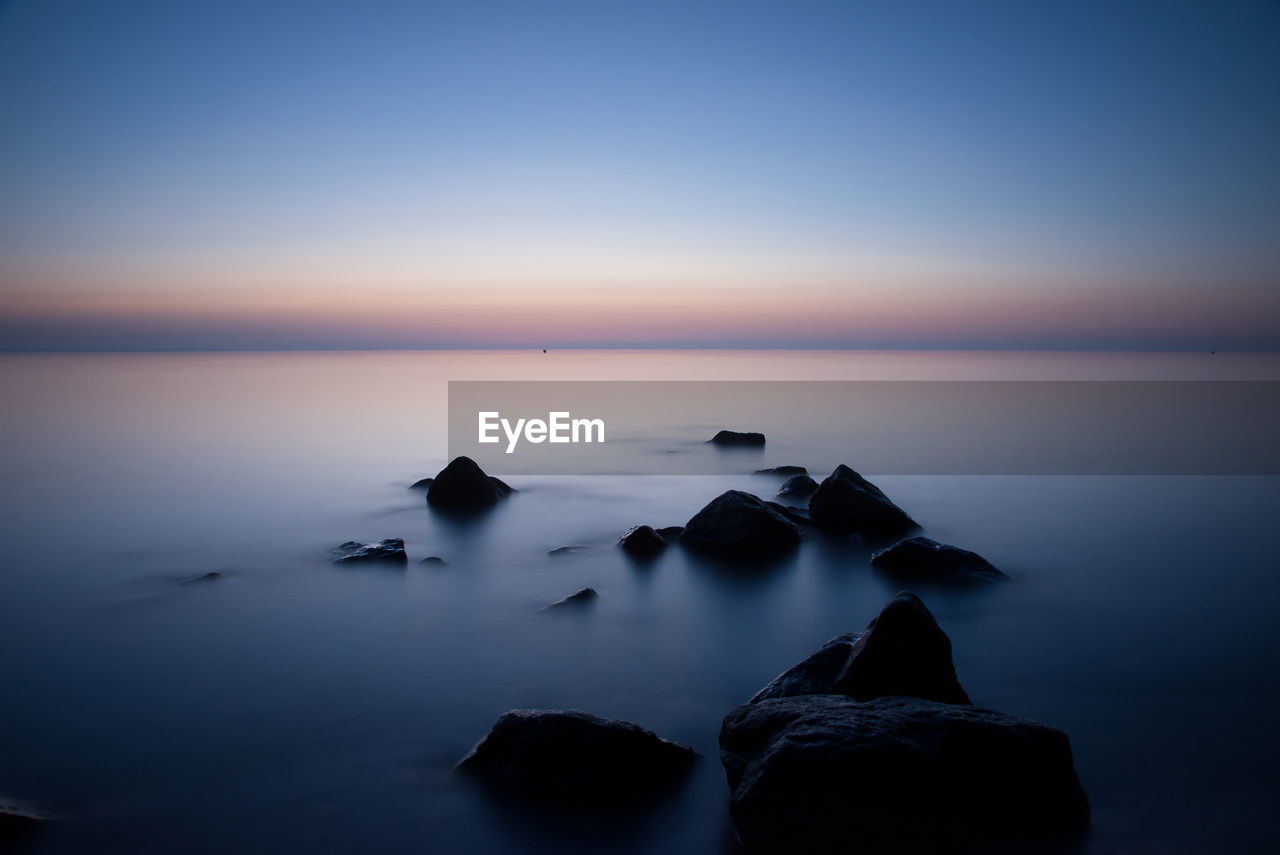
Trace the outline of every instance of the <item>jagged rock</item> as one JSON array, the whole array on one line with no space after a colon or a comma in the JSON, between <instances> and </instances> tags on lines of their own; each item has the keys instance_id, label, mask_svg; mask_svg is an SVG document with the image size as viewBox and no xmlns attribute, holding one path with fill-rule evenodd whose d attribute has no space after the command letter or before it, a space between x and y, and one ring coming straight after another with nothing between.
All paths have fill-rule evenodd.
<instances>
[{"instance_id":1,"label":"jagged rock","mask_svg":"<svg viewBox=\"0 0 1280 855\"><path fill-rule=\"evenodd\" d=\"M819 484L806 474L800 474L789 477L783 484L776 495L783 497L790 497L801 498L809 496L818 489Z\"/></svg>"},{"instance_id":2,"label":"jagged rock","mask_svg":"<svg viewBox=\"0 0 1280 855\"><path fill-rule=\"evenodd\" d=\"M468 457L460 456L451 461L432 481L427 492L427 502L434 507L445 510L469 512L488 508L515 491L499 479L486 475L480 467Z\"/></svg>"},{"instance_id":3,"label":"jagged rock","mask_svg":"<svg viewBox=\"0 0 1280 855\"><path fill-rule=\"evenodd\" d=\"M761 475L791 476L798 475L808 475L806 467L794 465L783 465L774 467L755 470L752 474Z\"/></svg>"},{"instance_id":4,"label":"jagged rock","mask_svg":"<svg viewBox=\"0 0 1280 855\"><path fill-rule=\"evenodd\" d=\"M749 493L731 489L713 500L688 521L680 538L681 544L691 549L724 558L746 561L766 560L780 556L797 548L801 539L799 526L785 513Z\"/></svg>"},{"instance_id":5,"label":"jagged rock","mask_svg":"<svg viewBox=\"0 0 1280 855\"><path fill-rule=\"evenodd\" d=\"M657 532L667 544L677 543L684 531L684 526L667 526L657 530Z\"/></svg>"},{"instance_id":6,"label":"jagged rock","mask_svg":"<svg viewBox=\"0 0 1280 855\"><path fill-rule=\"evenodd\" d=\"M457 765L459 770L476 776L501 792L532 801L567 807L614 807L624 809L662 794L682 781L698 756L691 748L663 739L631 722L603 718L579 711L513 710L501 716L485 738Z\"/></svg>"},{"instance_id":7,"label":"jagged rock","mask_svg":"<svg viewBox=\"0 0 1280 855\"><path fill-rule=\"evenodd\" d=\"M667 547L667 542L658 531L647 525L641 525L632 528L622 535L618 543L626 553L637 558L651 558L661 553Z\"/></svg>"},{"instance_id":8,"label":"jagged rock","mask_svg":"<svg viewBox=\"0 0 1280 855\"><path fill-rule=\"evenodd\" d=\"M770 698L815 693L836 693L863 700L895 695L919 697L946 703L967 704L971 702L955 675L950 640L923 603L914 594L900 593L890 600L863 632L839 636L826 643L820 650L779 676L748 702L753 703Z\"/></svg>"},{"instance_id":9,"label":"jagged rock","mask_svg":"<svg viewBox=\"0 0 1280 855\"><path fill-rule=\"evenodd\" d=\"M596 591L592 588L588 587L582 589L575 593L544 607L542 611L570 608L579 608L590 604L595 601L598 595Z\"/></svg>"},{"instance_id":10,"label":"jagged rock","mask_svg":"<svg viewBox=\"0 0 1280 855\"><path fill-rule=\"evenodd\" d=\"M754 432L741 432L726 430L721 430L708 442L717 446L732 447L763 447L767 441L762 433Z\"/></svg>"},{"instance_id":11,"label":"jagged rock","mask_svg":"<svg viewBox=\"0 0 1280 855\"><path fill-rule=\"evenodd\" d=\"M389 538L376 543L364 544L354 541L347 541L332 551L336 556L334 564L386 564L403 565L408 562L403 540L399 538Z\"/></svg>"},{"instance_id":12,"label":"jagged rock","mask_svg":"<svg viewBox=\"0 0 1280 855\"><path fill-rule=\"evenodd\" d=\"M1089 807L1074 769L1067 735L1043 724L969 706L902 697L887 697L865 702L838 695L808 694L773 698L740 706L725 716L719 738L721 754L731 792L730 814L747 851L764 853L1043 852L1076 839L1087 826Z\"/></svg>"},{"instance_id":13,"label":"jagged rock","mask_svg":"<svg viewBox=\"0 0 1280 855\"><path fill-rule=\"evenodd\" d=\"M845 465L840 465L821 484L811 497L809 503L810 518L821 528L842 536L857 534L868 540L877 541L896 538L919 527L915 521L894 503L876 486Z\"/></svg>"},{"instance_id":14,"label":"jagged rock","mask_svg":"<svg viewBox=\"0 0 1280 855\"><path fill-rule=\"evenodd\" d=\"M870 562L871 566L900 582L920 582L959 587L984 585L1009 578L976 553L938 542L924 536L916 536L901 541L872 555Z\"/></svg>"}]
</instances>

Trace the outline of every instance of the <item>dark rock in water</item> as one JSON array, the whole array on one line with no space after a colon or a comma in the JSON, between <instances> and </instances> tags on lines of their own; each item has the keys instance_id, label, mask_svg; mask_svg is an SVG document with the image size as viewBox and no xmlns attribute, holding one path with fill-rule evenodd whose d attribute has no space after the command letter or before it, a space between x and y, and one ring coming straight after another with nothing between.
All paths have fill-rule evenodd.
<instances>
[{"instance_id":1,"label":"dark rock in water","mask_svg":"<svg viewBox=\"0 0 1280 855\"><path fill-rule=\"evenodd\" d=\"M916 536L901 541L892 546L874 553L869 561L872 567L902 582L923 582L953 586L978 586L1006 579L1006 575L976 553L940 543L924 536Z\"/></svg>"},{"instance_id":2,"label":"dark rock in water","mask_svg":"<svg viewBox=\"0 0 1280 855\"><path fill-rule=\"evenodd\" d=\"M667 526L657 530L657 532L667 544L677 543L684 531L684 526Z\"/></svg>"},{"instance_id":3,"label":"dark rock in water","mask_svg":"<svg viewBox=\"0 0 1280 855\"><path fill-rule=\"evenodd\" d=\"M913 698L887 697L863 703L840 695L799 695L769 699L735 708L723 720L718 743L731 792L730 813L742 841L749 852L861 853L1058 852L1082 835L1088 823L1089 805L1074 769L1067 735L1043 724L987 710Z\"/></svg>"},{"instance_id":4,"label":"dark rock in water","mask_svg":"<svg viewBox=\"0 0 1280 855\"><path fill-rule=\"evenodd\" d=\"M429 489L435 479L428 477L419 480L410 485L409 489L414 490L425 490Z\"/></svg>"},{"instance_id":5,"label":"dark rock in water","mask_svg":"<svg viewBox=\"0 0 1280 855\"><path fill-rule=\"evenodd\" d=\"M790 477L784 482L777 495L781 497L807 497L817 490L819 485L816 481L806 474L798 474Z\"/></svg>"},{"instance_id":6,"label":"dark rock in water","mask_svg":"<svg viewBox=\"0 0 1280 855\"><path fill-rule=\"evenodd\" d=\"M842 673L830 690L834 693L847 695L858 700L868 700L885 696L908 696L955 704L969 704L969 698L959 683L954 670L950 640L918 597L909 593L900 593L892 599L870 623L851 648L850 657Z\"/></svg>"},{"instance_id":7,"label":"dark rock in water","mask_svg":"<svg viewBox=\"0 0 1280 855\"><path fill-rule=\"evenodd\" d=\"M763 447L767 441L762 433L754 432L740 432L725 430L721 430L708 442L719 446L736 447Z\"/></svg>"},{"instance_id":8,"label":"dark rock in water","mask_svg":"<svg viewBox=\"0 0 1280 855\"><path fill-rule=\"evenodd\" d=\"M557 609L581 607L591 604L598 596L596 591L592 588L588 587L582 589L575 593L548 605L543 608L544 611Z\"/></svg>"},{"instance_id":9,"label":"dark rock in water","mask_svg":"<svg viewBox=\"0 0 1280 855\"><path fill-rule=\"evenodd\" d=\"M427 502L435 508L457 511L477 511L491 507L514 490L498 479L487 475L472 459L460 455L452 461L432 480L427 493Z\"/></svg>"},{"instance_id":10,"label":"dark rock in water","mask_svg":"<svg viewBox=\"0 0 1280 855\"><path fill-rule=\"evenodd\" d=\"M812 524L806 510L794 507L790 507L770 500L762 500L766 506L776 511L797 525L803 527Z\"/></svg>"},{"instance_id":11,"label":"dark rock in water","mask_svg":"<svg viewBox=\"0 0 1280 855\"><path fill-rule=\"evenodd\" d=\"M223 578L222 574L216 571L211 571L200 576L191 578L181 583L184 585L201 584L213 582Z\"/></svg>"},{"instance_id":12,"label":"dark rock in water","mask_svg":"<svg viewBox=\"0 0 1280 855\"><path fill-rule=\"evenodd\" d=\"M809 503L810 517L819 527L843 536L857 534L868 540L886 540L895 538L920 527L913 519L891 501L880 489L846 466L840 465L821 484L811 497Z\"/></svg>"},{"instance_id":13,"label":"dark rock in water","mask_svg":"<svg viewBox=\"0 0 1280 855\"><path fill-rule=\"evenodd\" d=\"M501 716L485 738L458 764L458 771L473 774L500 791L528 800L564 807L597 807L626 809L663 794L684 779L698 755L690 748L663 739L633 723L603 718L577 711L513 710Z\"/></svg>"},{"instance_id":14,"label":"dark rock in water","mask_svg":"<svg viewBox=\"0 0 1280 855\"><path fill-rule=\"evenodd\" d=\"M0 851L9 851L10 847L16 846L51 821L50 817L23 805L8 800L0 795Z\"/></svg>"},{"instance_id":15,"label":"dark rock in water","mask_svg":"<svg viewBox=\"0 0 1280 855\"><path fill-rule=\"evenodd\" d=\"M917 697L946 703L969 704L969 698L959 683L953 666L950 641L923 603L914 594L902 593L893 598L861 633L841 635L829 641L819 650L775 679L748 702L755 703L772 698L806 694L840 694L863 700L895 695Z\"/></svg>"},{"instance_id":16,"label":"dark rock in water","mask_svg":"<svg viewBox=\"0 0 1280 855\"><path fill-rule=\"evenodd\" d=\"M445 566L447 563L442 557L433 555L423 558L420 563L428 565Z\"/></svg>"},{"instance_id":17,"label":"dark rock in water","mask_svg":"<svg viewBox=\"0 0 1280 855\"><path fill-rule=\"evenodd\" d=\"M806 467L794 465L784 465L768 468L754 470L752 474L759 475L768 475L785 476L804 475L808 474Z\"/></svg>"},{"instance_id":18,"label":"dark rock in water","mask_svg":"<svg viewBox=\"0 0 1280 855\"><path fill-rule=\"evenodd\" d=\"M812 694L829 694L846 667L860 633L848 633L832 639L816 652L778 676L747 702L754 703L772 698Z\"/></svg>"},{"instance_id":19,"label":"dark rock in water","mask_svg":"<svg viewBox=\"0 0 1280 855\"><path fill-rule=\"evenodd\" d=\"M555 557L562 557L587 554L591 551L590 547L583 545L575 544L554 548L548 551L548 556Z\"/></svg>"},{"instance_id":20,"label":"dark rock in water","mask_svg":"<svg viewBox=\"0 0 1280 855\"><path fill-rule=\"evenodd\" d=\"M667 547L667 542L653 527L646 525L641 525L632 528L622 535L618 543L626 553L637 558L651 558L662 552Z\"/></svg>"},{"instance_id":21,"label":"dark rock in water","mask_svg":"<svg viewBox=\"0 0 1280 855\"><path fill-rule=\"evenodd\" d=\"M408 560L404 548L404 541L399 538L388 538L377 543L363 544L350 540L332 551L339 556L334 561L338 564L383 564L406 565Z\"/></svg>"},{"instance_id":22,"label":"dark rock in water","mask_svg":"<svg viewBox=\"0 0 1280 855\"><path fill-rule=\"evenodd\" d=\"M799 526L784 513L753 495L737 490L729 490L713 500L688 521L679 542L691 549L724 558L746 561L767 560L797 549L801 539Z\"/></svg>"}]
</instances>

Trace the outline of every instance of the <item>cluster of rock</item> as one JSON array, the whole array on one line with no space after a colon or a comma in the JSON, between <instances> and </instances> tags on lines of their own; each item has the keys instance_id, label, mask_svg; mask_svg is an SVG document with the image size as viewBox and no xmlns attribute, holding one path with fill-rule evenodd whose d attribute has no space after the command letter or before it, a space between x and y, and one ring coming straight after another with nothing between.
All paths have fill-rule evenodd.
<instances>
[{"instance_id":1,"label":"cluster of rock","mask_svg":"<svg viewBox=\"0 0 1280 855\"><path fill-rule=\"evenodd\" d=\"M955 676L949 640L918 597L900 593L862 633L838 637L725 716L718 741L731 793L730 813L741 840L750 852L1042 852L1077 838L1088 825L1089 804L1075 772L1068 738L1060 731L1039 723L972 706Z\"/></svg>"}]
</instances>

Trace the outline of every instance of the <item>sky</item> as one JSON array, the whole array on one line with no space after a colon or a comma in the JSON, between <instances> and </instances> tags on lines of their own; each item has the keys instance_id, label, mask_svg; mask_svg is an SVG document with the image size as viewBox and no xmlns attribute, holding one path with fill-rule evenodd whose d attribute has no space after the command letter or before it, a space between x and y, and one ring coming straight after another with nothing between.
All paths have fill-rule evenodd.
<instances>
[{"instance_id":1,"label":"sky","mask_svg":"<svg viewBox=\"0 0 1280 855\"><path fill-rule=\"evenodd\" d=\"M1277 0L969 2L348 2L126 0L0 0L0 350L86 350L524 347L706 347L1280 349L1280 4Z\"/></svg>"}]
</instances>

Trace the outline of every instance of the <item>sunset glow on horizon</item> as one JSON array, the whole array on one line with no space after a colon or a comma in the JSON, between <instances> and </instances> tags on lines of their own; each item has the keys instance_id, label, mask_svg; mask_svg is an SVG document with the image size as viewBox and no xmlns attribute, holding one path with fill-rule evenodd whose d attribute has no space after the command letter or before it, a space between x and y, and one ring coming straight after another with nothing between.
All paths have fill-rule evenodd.
<instances>
[{"instance_id":1,"label":"sunset glow on horizon","mask_svg":"<svg viewBox=\"0 0 1280 855\"><path fill-rule=\"evenodd\" d=\"M0 5L0 107L11 120L0 150L0 349L31 350L539 347L1280 348L1280 9L1273 4L1094 3L1054 9L990 2L963 11L948 4L680 4L643 6L379 3L372 10L341 4L16 3Z\"/></svg>"}]
</instances>

